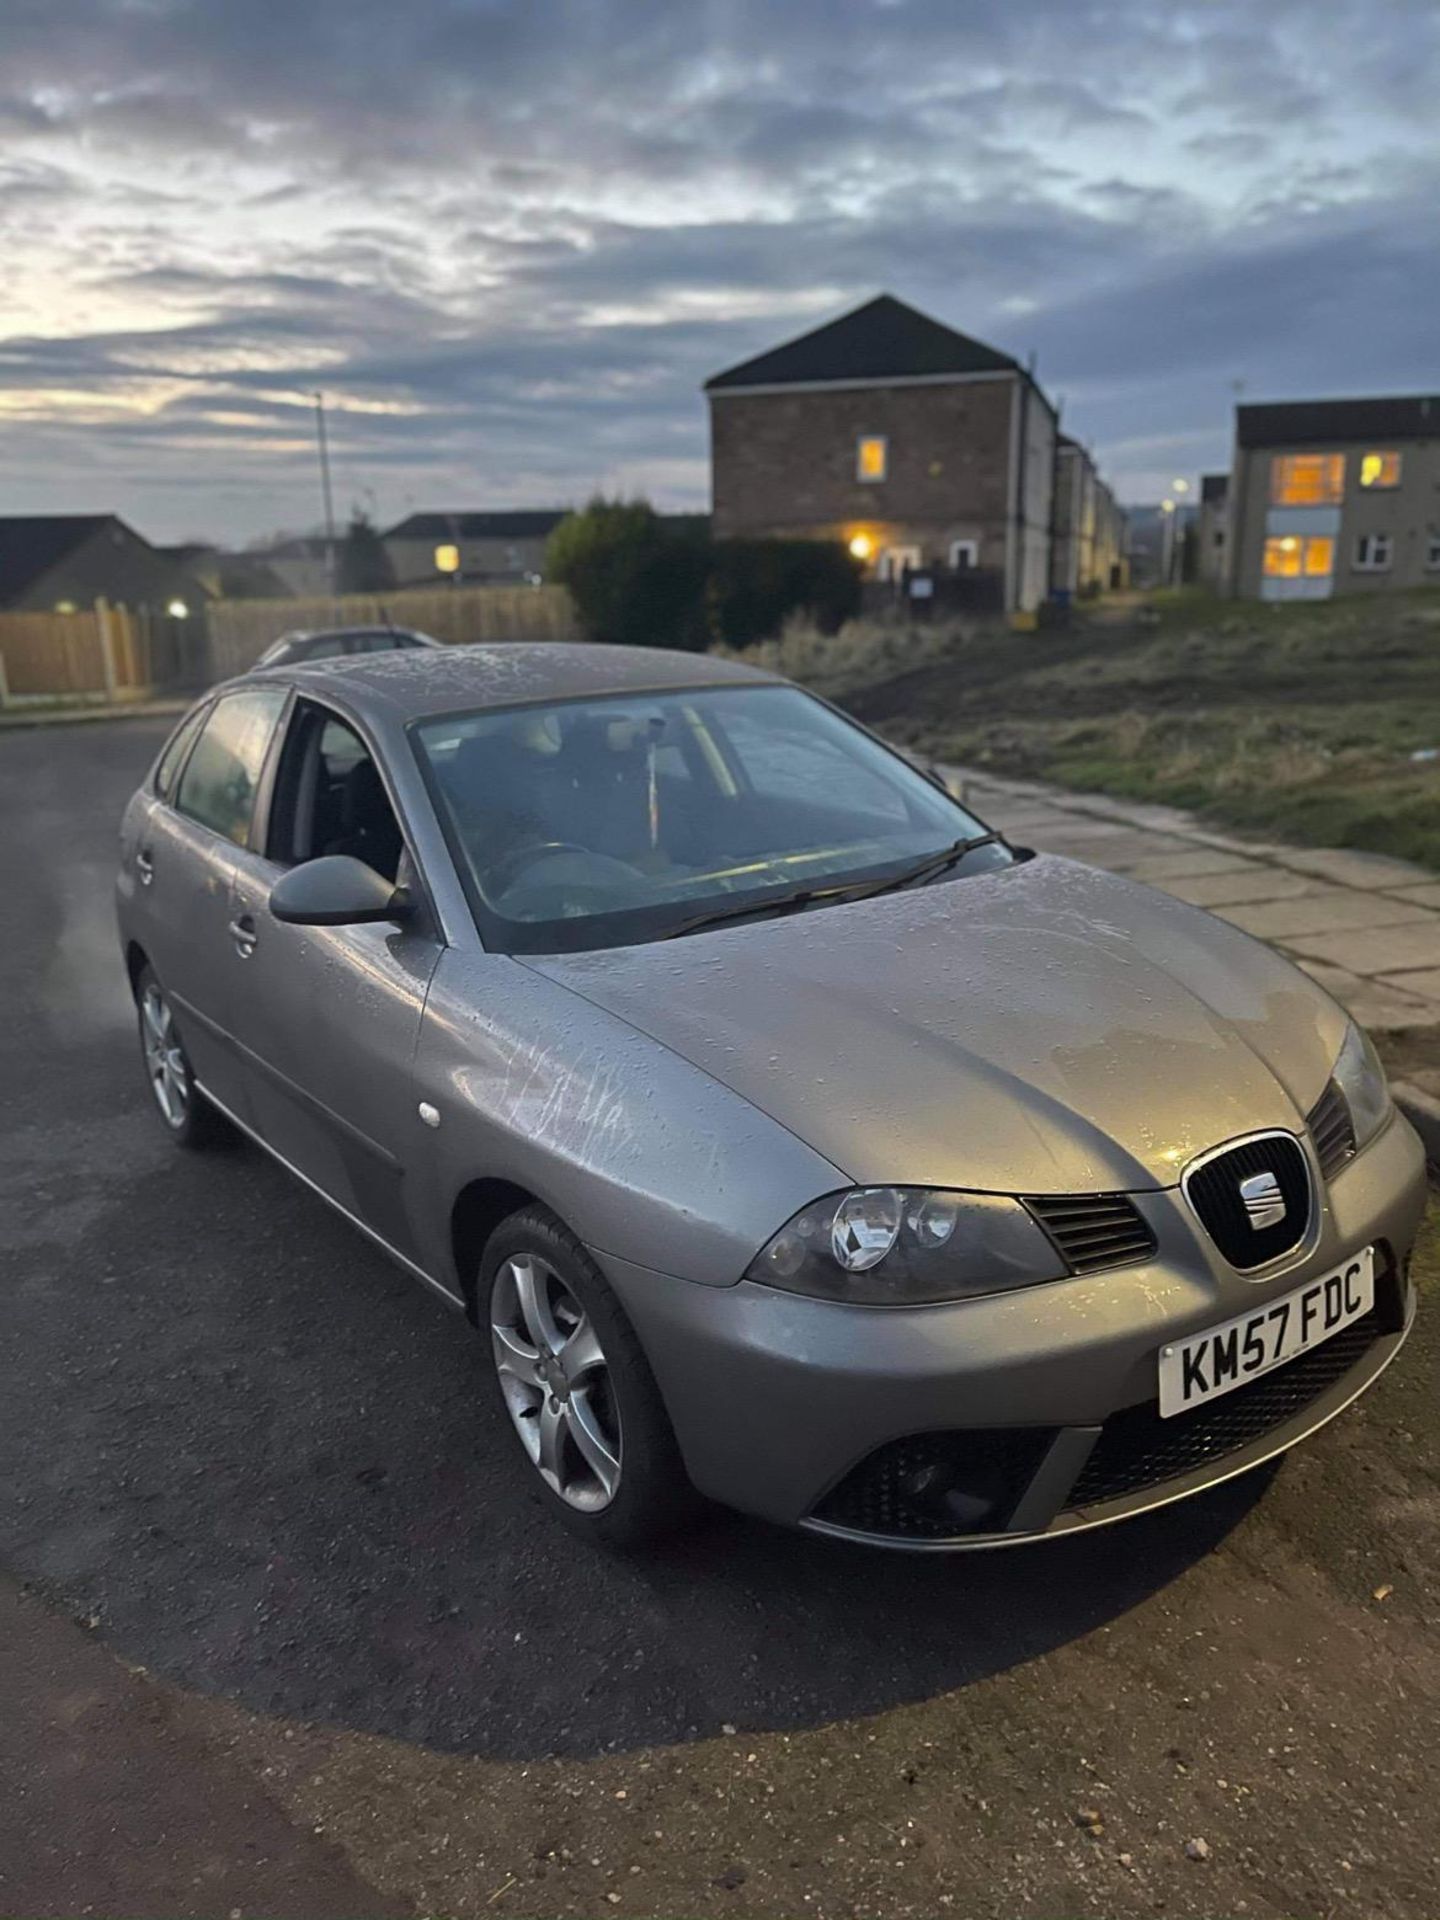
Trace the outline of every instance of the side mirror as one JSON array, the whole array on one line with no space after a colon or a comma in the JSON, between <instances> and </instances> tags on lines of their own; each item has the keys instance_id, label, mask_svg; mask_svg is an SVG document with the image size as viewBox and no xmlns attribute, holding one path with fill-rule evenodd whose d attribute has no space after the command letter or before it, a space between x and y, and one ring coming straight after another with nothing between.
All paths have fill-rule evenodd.
<instances>
[{"instance_id":1,"label":"side mirror","mask_svg":"<svg viewBox=\"0 0 1440 1920\"><path fill-rule=\"evenodd\" d=\"M271 915L282 923L309 926L337 926L405 919L410 909L406 895L373 869L349 855L329 855L303 862L284 875L272 888L268 903Z\"/></svg>"}]
</instances>

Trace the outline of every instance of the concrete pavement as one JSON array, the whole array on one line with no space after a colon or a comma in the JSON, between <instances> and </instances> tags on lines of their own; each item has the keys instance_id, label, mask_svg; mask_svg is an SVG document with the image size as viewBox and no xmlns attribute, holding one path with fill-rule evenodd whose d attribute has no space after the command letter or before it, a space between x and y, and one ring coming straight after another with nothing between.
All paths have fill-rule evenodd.
<instances>
[{"instance_id":1,"label":"concrete pavement","mask_svg":"<svg viewBox=\"0 0 1440 1920\"><path fill-rule=\"evenodd\" d=\"M1312 849L1243 840L1210 829L1182 810L1156 805L1138 805L957 767L942 770L980 815L1015 841L1131 876L1217 914L1286 953L1374 1032L1440 1025L1440 879L1425 869L1392 858L1351 850Z\"/></svg>"}]
</instances>

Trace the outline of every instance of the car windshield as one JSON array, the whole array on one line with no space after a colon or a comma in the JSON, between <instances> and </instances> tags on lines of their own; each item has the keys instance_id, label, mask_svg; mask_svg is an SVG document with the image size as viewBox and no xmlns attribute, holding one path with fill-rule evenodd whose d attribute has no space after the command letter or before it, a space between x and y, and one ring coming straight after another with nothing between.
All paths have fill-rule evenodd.
<instances>
[{"instance_id":1,"label":"car windshield","mask_svg":"<svg viewBox=\"0 0 1440 1920\"><path fill-rule=\"evenodd\" d=\"M713 917L812 903L812 894L841 899L847 883L882 882L985 832L977 820L902 760L827 707L794 687L760 685L565 702L415 722L413 738L487 947L508 952L570 951L654 940ZM948 875L1006 864L1014 857L1001 845L988 843L958 857Z\"/></svg>"}]
</instances>

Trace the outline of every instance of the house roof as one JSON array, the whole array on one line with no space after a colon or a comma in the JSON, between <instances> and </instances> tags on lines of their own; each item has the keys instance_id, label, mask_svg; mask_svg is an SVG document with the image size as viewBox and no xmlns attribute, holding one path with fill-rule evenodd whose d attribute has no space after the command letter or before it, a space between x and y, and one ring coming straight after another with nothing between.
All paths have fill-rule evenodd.
<instances>
[{"instance_id":1,"label":"house roof","mask_svg":"<svg viewBox=\"0 0 1440 1920\"><path fill-rule=\"evenodd\" d=\"M422 511L413 513L385 533L384 539L447 540L489 538L534 538L547 536L566 515L567 509L540 510L454 511Z\"/></svg>"},{"instance_id":2,"label":"house roof","mask_svg":"<svg viewBox=\"0 0 1440 1920\"><path fill-rule=\"evenodd\" d=\"M1373 439L1421 439L1440 437L1440 396L1417 395L1288 402L1237 406L1237 442L1243 447L1315 445Z\"/></svg>"},{"instance_id":3,"label":"house roof","mask_svg":"<svg viewBox=\"0 0 1440 1920\"><path fill-rule=\"evenodd\" d=\"M1226 472L1201 475L1201 501L1212 503L1224 501L1228 496L1230 475Z\"/></svg>"},{"instance_id":4,"label":"house roof","mask_svg":"<svg viewBox=\"0 0 1440 1920\"><path fill-rule=\"evenodd\" d=\"M98 530L116 523L116 515L0 516L0 604L22 594Z\"/></svg>"},{"instance_id":5,"label":"house roof","mask_svg":"<svg viewBox=\"0 0 1440 1920\"><path fill-rule=\"evenodd\" d=\"M705 383L706 392L778 385L854 382L1015 372L1021 369L1014 359L947 326L886 293L808 333L721 372Z\"/></svg>"}]
</instances>

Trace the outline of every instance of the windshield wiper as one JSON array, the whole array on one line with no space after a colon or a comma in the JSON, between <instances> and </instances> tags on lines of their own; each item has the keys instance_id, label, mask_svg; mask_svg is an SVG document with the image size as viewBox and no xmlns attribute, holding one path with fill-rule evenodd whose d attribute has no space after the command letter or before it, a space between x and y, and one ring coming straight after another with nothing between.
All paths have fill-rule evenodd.
<instances>
[{"instance_id":1,"label":"windshield wiper","mask_svg":"<svg viewBox=\"0 0 1440 1920\"><path fill-rule=\"evenodd\" d=\"M709 909L682 922L657 937L661 939L675 938L718 924L754 915L795 911L829 900L856 901L919 883L945 869L979 847L996 843L1002 838L997 832L992 831L962 839L895 874L876 881L842 882L822 887L808 887L762 900L741 901Z\"/></svg>"},{"instance_id":2,"label":"windshield wiper","mask_svg":"<svg viewBox=\"0 0 1440 1920\"><path fill-rule=\"evenodd\" d=\"M851 897L864 898L920 884L950 867L978 848L1000 842L1003 835L993 830L958 840L946 849L926 857L898 875L865 885Z\"/></svg>"}]
</instances>

